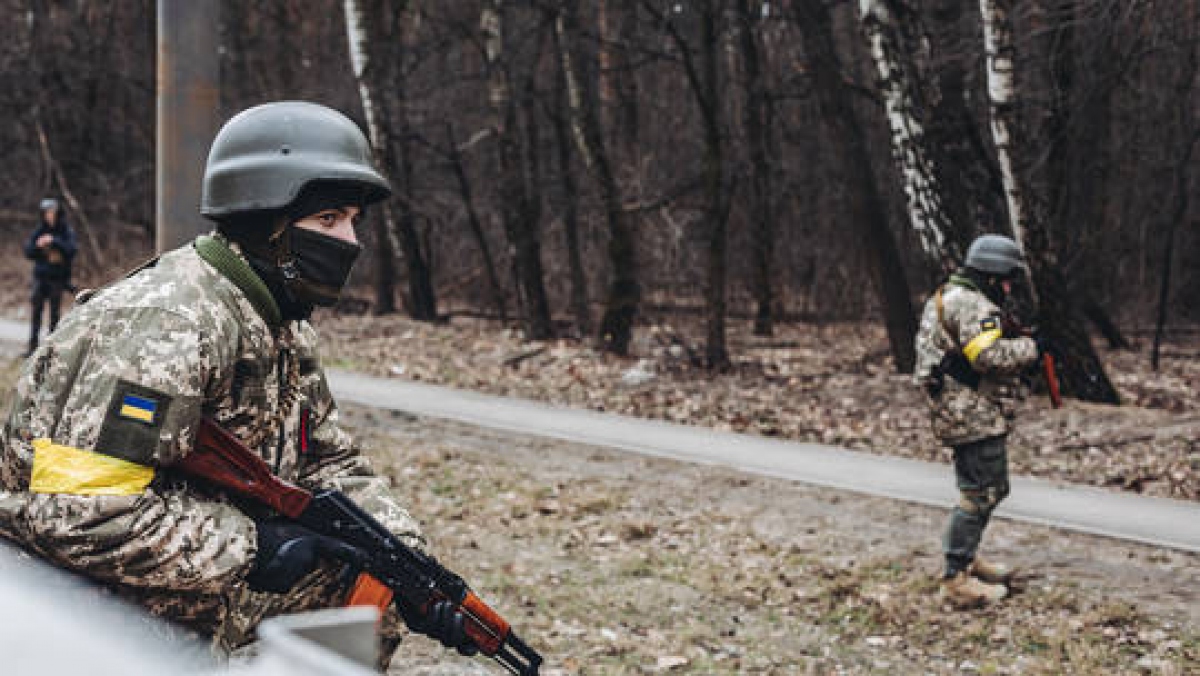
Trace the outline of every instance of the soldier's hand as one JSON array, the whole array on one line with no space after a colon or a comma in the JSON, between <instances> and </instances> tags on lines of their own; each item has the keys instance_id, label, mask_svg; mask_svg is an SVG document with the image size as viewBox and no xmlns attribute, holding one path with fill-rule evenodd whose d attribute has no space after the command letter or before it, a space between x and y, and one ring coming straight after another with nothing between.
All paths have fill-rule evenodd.
<instances>
[{"instance_id":1,"label":"soldier's hand","mask_svg":"<svg viewBox=\"0 0 1200 676\"><path fill-rule=\"evenodd\" d=\"M432 604L424 614L401 611L406 623L411 630L437 640L445 647L455 649L462 655L470 656L478 653L478 648L465 632L465 619L459 607L453 602L443 599Z\"/></svg>"},{"instance_id":2,"label":"soldier's hand","mask_svg":"<svg viewBox=\"0 0 1200 676\"><path fill-rule=\"evenodd\" d=\"M322 535L302 526L282 520L265 520L256 522L258 551L253 569L245 578L248 585L252 590L276 593L287 593L303 578L318 568L322 563L341 562L355 566L360 565L364 558L361 551L350 545Z\"/></svg>"},{"instance_id":3,"label":"soldier's hand","mask_svg":"<svg viewBox=\"0 0 1200 676\"><path fill-rule=\"evenodd\" d=\"M1040 362L1042 358L1045 354L1056 354L1052 342L1041 331L1036 331L1031 335L1037 346L1038 361Z\"/></svg>"}]
</instances>

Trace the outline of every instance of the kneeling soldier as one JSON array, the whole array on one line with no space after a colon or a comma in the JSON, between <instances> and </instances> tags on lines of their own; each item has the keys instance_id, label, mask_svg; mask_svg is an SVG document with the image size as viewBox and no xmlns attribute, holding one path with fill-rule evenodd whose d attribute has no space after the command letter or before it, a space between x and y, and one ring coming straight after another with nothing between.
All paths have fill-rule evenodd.
<instances>
[{"instance_id":1,"label":"kneeling soldier","mask_svg":"<svg viewBox=\"0 0 1200 676\"><path fill-rule=\"evenodd\" d=\"M217 223L217 230L163 256L86 299L29 358L18 382L14 408L0 439L0 534L50 562L82 574L157 614L211 638L216 647L230 651L253 641L255 626L267 616L342 604L354 576L345 574L353 548L292 523L260 513L182 475L175 466L193 451L201 417L209 417L260 455L279 477L309 488L338 488L410 546L424 547L417 523L390 494L386 479L375 475L342 425L317 355L317 335L308 320L313 308L335 303L361 249L354 232L367 206L388 196L389 184L372 167L367 139L353 122L334 110L309 103L283 102L254 107L230 119L213 141L203 181L202 213ZM467 646L460 616L426 625L421 630L451 646ZM400 637L395 605L383 618L385 664Z\"/></svg>"}]
</instances>

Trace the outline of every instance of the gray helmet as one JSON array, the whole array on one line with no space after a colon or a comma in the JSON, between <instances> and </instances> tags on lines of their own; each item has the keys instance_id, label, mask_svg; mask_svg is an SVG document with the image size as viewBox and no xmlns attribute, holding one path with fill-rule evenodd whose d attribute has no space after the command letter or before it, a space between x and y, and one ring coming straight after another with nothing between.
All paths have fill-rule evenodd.
<instances>
[{"instance_id":1,"label":"gray helmet","mask_svg":"<svg viewBox=\"0 0 1200 676\"><path fill-rule=\"evenodd\" d=\"M59 203L57 199L53 198L45 198L39 201L39 210L43 212L53 209L59 209Z\"/></svg>"},{"instance_id":2,"label":"gray helmet","mask_svg":"<svg viewBox=\"0 0 1200 676\"><path fill-rule=\"evenodd\" d=\"M975 239L969 247L964 262L964 266L987 274L999 276L1008 276L1024 267L1023 257L1020 248L1014 240L1006 236L991 234L986 234Z\"/></svg>"},{"instance_id":3,"label":"gray helmet","mask_svg":"<svg viewBox=\"0 0 1200 676\"><path fill-rule=\"evenodd\" d=\"M259 105L237 114L220 129L211 146L203 178L201 212L206 217L216 219L236 213L283 209L294 201L304 187L314 182L325 181L362 186L364 205L384 199L392 192L387 181L373 168L369 143L359 127L343 114L325 106L300 101L285 101Z\"/></svg>"}]
</instances>

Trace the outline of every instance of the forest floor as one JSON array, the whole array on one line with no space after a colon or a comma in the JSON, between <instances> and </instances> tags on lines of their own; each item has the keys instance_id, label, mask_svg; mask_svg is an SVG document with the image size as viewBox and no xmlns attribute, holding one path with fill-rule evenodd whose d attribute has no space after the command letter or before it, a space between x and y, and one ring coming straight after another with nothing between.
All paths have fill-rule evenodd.
<instances>
[{"instance_id":1,"label":"forest floor","mask_svg":"<svg viewBox=\"0 0 1200 676\"><path fill-rule=\"evenodd\" d=\"M953 612L935 595L945 511L695 465L348 406L346 419L425 527L434 553L463 576L548 660L544 674L1062 674L1200 674L1200 556L1000 520L989 529L985 552L1023 567L1012 598L988 611ZM908 377L893 374L882 331L866 324L784 325L770 340L751 336L744 322L730 323L731 370L717 374L691 366L687 336L702 335L696 325L658 321L639 327L630 359L603 355L573 340L530 343L494 322L459 317L434 326L402 319L323 313L317 319L327 366L638 416L944 462L948 458L929 435L924 404ZM1200 499L1197 344L1168 344L1161 373L1150 372L1144 351L1102 355L1127 405L1116 408L1074 403L1052 411L1042 396L1024 401L1010 450L1014 472L1193 500ZM411 638L393 663L393 674L499 673L480 659L459 658L420 638ZM20 285L11 283L0 298L11 317L25 318ZM2 374L10 382L17 364L10 361Z\"/></svg>"},{"instance_id":2,"label":"forest floor","mask_svg":"<svg viewBox=\"0 0 1200 676\"><path fill-rule=\"evenodd\" d=\"M637 327L629 359L605 355L575 340L532 342L492 321L456 317L446 324L419 323L400 318L327 314L318 318L326 364L367 373L717 429L840 446L874 453L945 462L950 455L930 434L926 403L909 376L895 374L882 328L865 323L781 325L770 339L751 335L749 322L732 320L728 328L733 367L719 374L693 365L689 355L699 351L686 337L704 334L699 326L661 322ZM1121 394L1123 406L1094 405L1067 399L1062 409L1052 409L1045 394L1032 394L1021 404L1009 452L1013 473L1191 500L1200 499L1200 336L1180 333L1191 341L1172 340L1164 346L1159 372L1151 371L1146 348L1123 351L1101 350L1107 372Z\"/></svg>"},{"instance_id":3,"label":"forest floor","mask_svg":"<svg viewBox=\"0 0 1200 676\"><path fill-rule=\"evenodd\" d=\"M945 510L835 491L713 467L640 456L555 440L527 437L390 412L350 406L345 421L372 452L378 468L395 479L397 491L422 522L433 553L471 583L482 598L510 620L517 634L546 657L544 676L611 674L821 674L1149 674L1169 676L1200 673L1200 556L998 519L988 530L985 553L1022 567L1011 598L990 610L952 611L936 595ZM425 638L408 638L393 661L391 674L436 676L500 674L484 660L459 657Z\"/></svg>"}]
</instances>

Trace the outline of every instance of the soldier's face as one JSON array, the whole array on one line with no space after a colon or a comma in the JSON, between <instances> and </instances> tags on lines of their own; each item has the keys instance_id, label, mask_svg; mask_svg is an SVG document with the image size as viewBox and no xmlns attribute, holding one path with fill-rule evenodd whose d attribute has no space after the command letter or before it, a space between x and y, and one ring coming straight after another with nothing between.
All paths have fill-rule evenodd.
<instances>
[{"instance_id":1,"label":"soldier's face","mask_svg":"<svg viewBox=\"0 0 1200 676\"><path fill-rule=\"evenodd\" d=\"M44 222L48 225L55 225L57 221L57 208L51 207L43 211L43 218Z\"/></svg>"},{"instance_id":2,"label":"soldier's face","mask_svg":"<svg viewBox=\"0 0 1200 676\"><path fill-rule=\"evenodd\" d=\"M1011 295L1013 286L1013 280L1009 279L1005 279L1001 281L1001 287L1005 295L1007 296Z\"/></svg>"},{"instance_id":3,"label":"soldier's face","mask_svg":"<svg viewBox=\"0 0 1200 676\"><path fill-rule=\"evenodd\" d=\"M294 223L295 227L317 232L353 244L358 244L355 227L361 220L363 215L362 211L358 206L348 205L342 207L327 209L304 217Z\"/></svg>"}]
</instances>

